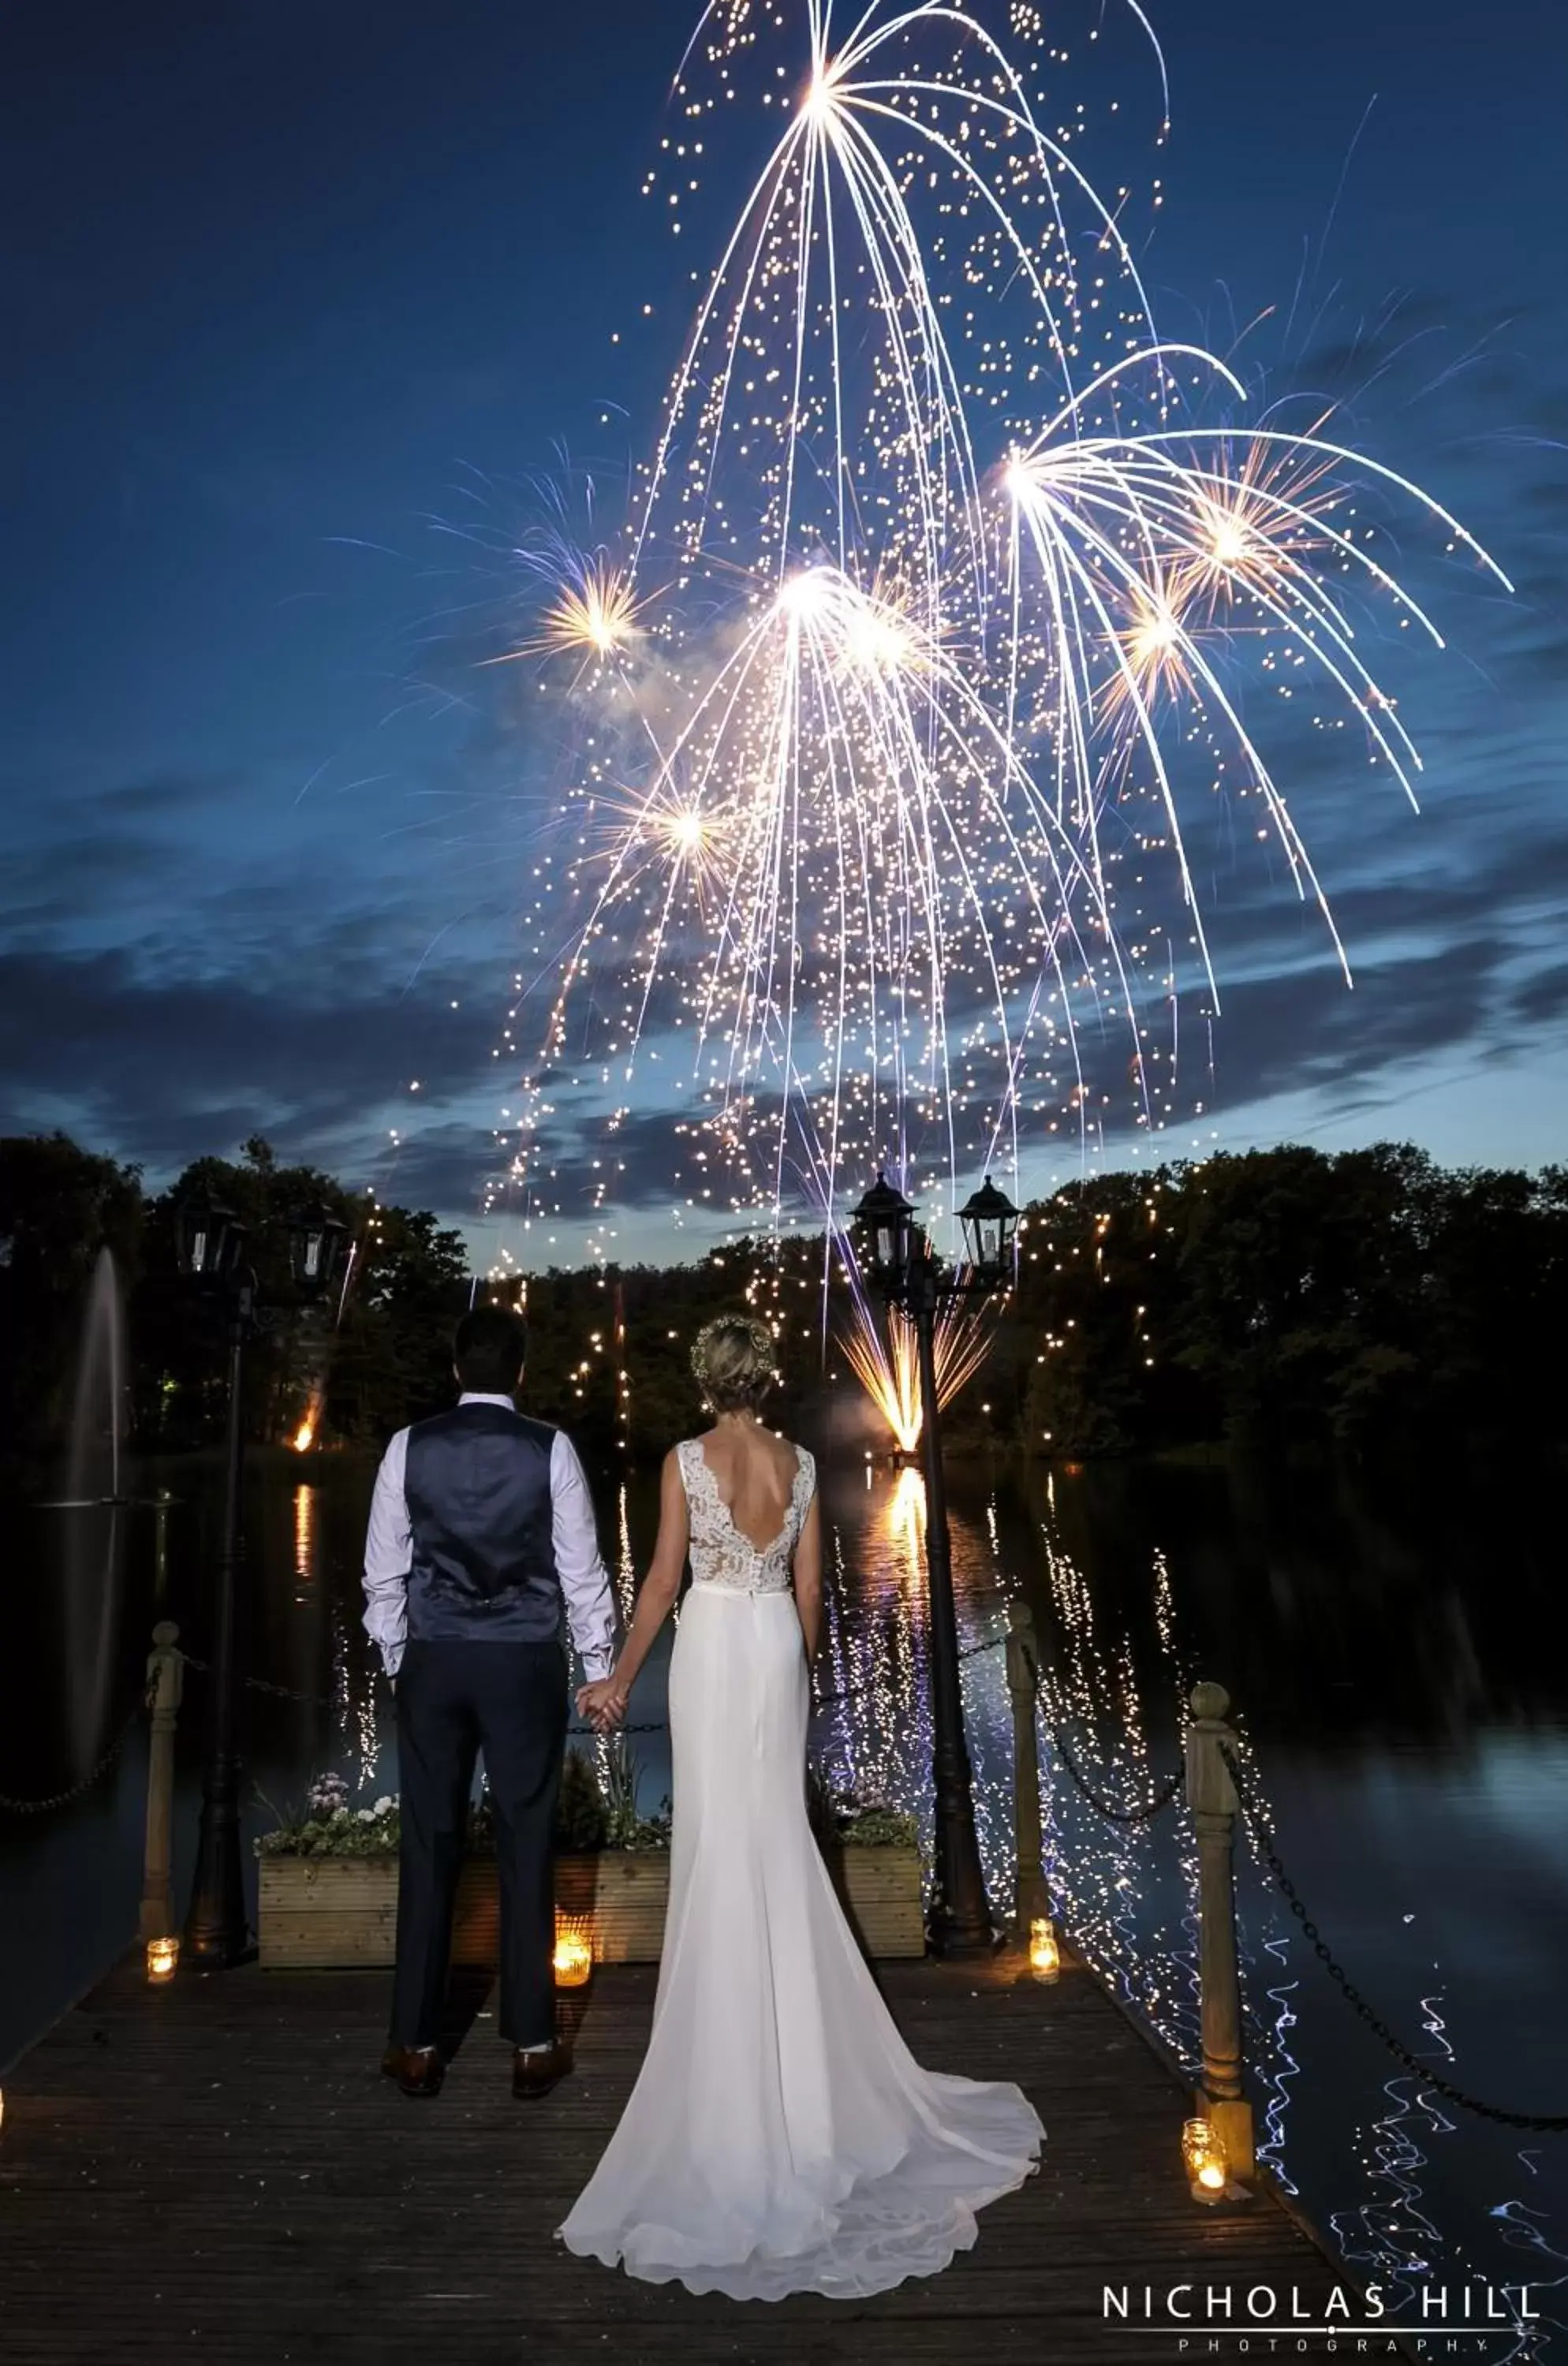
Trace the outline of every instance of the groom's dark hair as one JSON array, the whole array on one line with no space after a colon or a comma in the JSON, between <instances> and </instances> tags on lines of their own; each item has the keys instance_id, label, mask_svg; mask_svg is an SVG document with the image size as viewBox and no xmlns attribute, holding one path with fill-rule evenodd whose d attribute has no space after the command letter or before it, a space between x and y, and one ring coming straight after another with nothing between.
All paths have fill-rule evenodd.
<instances>
[{"instance_id":1,"label":"groom's dark hair","mask_svg":"<svg viewBox=\"0 0 1568 2366\"><path fill-rule=\"evenodd\" d=\"M453 1358L462 1390L487 1394L506 1394L514 1391L525 1363L526 1347L526 1327L522 1317L512 1309L493 1303L473 1307L458 1323L454 1335Z\"/></svg>"}]
</instances>

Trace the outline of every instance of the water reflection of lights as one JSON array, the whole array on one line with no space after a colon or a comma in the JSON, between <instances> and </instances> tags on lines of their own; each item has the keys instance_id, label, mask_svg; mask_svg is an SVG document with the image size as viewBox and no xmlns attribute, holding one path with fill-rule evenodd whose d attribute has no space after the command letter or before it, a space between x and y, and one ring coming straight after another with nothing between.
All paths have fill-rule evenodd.
<instances>
[{"instance_id":1,"label":"water reflection of lights","mask_svg":"<svg viewBox=\"0 0 1568 2366\"><path fill-rule=\"evenodd\" d=\"M1092 1790L1126 1809L1150 1797L1175 1760L1179 1707L1196 1674L1187 1618L1196 1599L1193 1565L1152 1549L1128 1563L1109 1547L1085 1488L1059 1469L1046 1477L1039 1520L1021 1520L1015 1497L960 1501L950 1514L965 1712L985 1876L998 1914L1010 1913L1014 1893L1011 1714L999 1638L1009 1599L1025 1586L1037 1621L1043 1666L1042 1781L1044 1865L1061 1928L1188 2064L1198 2052L1196 1865L1190 1820L1179 1801L1147 1823L1116 1824L1082 1798L1050 1737L1058 1729ZM1528 2144L1454 2118L1426 2088L1368 2051L1272 1886L1255 1825L1236 1831L1237 1901L1249 2073L1258 2089L1258 2154L1290 2192L1305 2182L1310 2204L1365 2281L1478 2272L1459 2236L1468 2215L1474 2256L1501 2240L1549 2312L1568 2277L1558 2225L1532 2206L1551 2194L1550 2169ZM915 1809L929 1850L931 1825L928 1632L921 1474L854 1461L826 1484L828 1607L813 1748L830 1784ZM332 1623L333 1750L318 1721L294 1712L302 1754L288 1780L294 1786L330 1759L361 1786L396 1788L394 1765L377 1751L377 1700L387 1704L358 1624L357 1534L340 1533L333 1494L291 1484L297 1585L315 1584ZM1433 2001L1429 1950L1404 1983L1381 1980L1374 2002L1452 2076L1449 2005ZM1541 1754L1495 1735L1451 1806L1458 1816L1478 1786L1490 1813L1506 1812ZM626 1603L637 1573L632 1549L649 1509L635 1482L604 1501L604 1532L616 1593ZM1394 1785L1374 1795L1395 1832L1420 1812L1434 1778L1424 1773L1419 1792ZM650 1805L669 1787L660 1737L637 1742ZM1240 1738L1248 1790L1264 1799L1257 1751ZM1568 1774L1567 1752L1547 1769L1554 1784ZM1474 2207L1478 2173L1491 2225Z\"/></svg>"},{"instance_id":2,"label":"water reflection of lights","mask_svg":"<svg viewBox=\"0 0 1568 2366\"><path fill-rule=\"evenodd\" d=\"M1065 1543L1054 1484L1041 1530L1052 1637L1043 1659L1043 1860L1050 1890L1076 1943L1184 2062L1200 2059L1196 1837L1179 1804L1151 1819L1125 1824L1102 1816L1077 1790L1050 1737L1059 1731L1090 1788L1125 1812L1152 1797L1176 1750L1169 1719L1156 1714L1151 1723L1128 1631L1107 1635L1104 1594L1097 1606L1088 1579ZM1336 2139L1336 2181L1352 2165L1365 2199L1328 2214L1329 2232L1359 2278L1382 2286L1392 2318L1426 2279L1486 2279L1486 2270L1464 2244L1440 2229L1425 2180L1439 2180L1448 2164L1429 2148L1438 2136L1470 2135L1419 2082L1403 2077L1378 2083L1380 2107L1356 2130L1349 2156ZM1255 1752L1244 1732L1237 1741L1246 1790L1261 1810L1236 1830L1237 1915L1248 2068L1263 2091L1258 2151L1289 2193L1299 2190L1284 2166L1292 2111L1313 2093L1302 2081L1299 1966L1307 1945L1272 1887L1261 1833L1274 1820ZM1183 1707L1195 1673L1184 1648L1169 1569L1159 1551L1150 1556L1156 1699ZM1445 2069L1454 2057L1437 2003L1429 1993L1412 1997L1407 2012ZM1493 2366L1526 2351L1512 2327L1498 2325L1498 2348L1474 2353ZM1540 2243L1554 2270L1531 2282L1567 2285L1562 2258Z\"/></svg>"},{"instance_id":3,"label":"water reflection of lights","mask_svg":"<svg viewBox=\"0 0 1568 2366\"><path fill-rule=\"evenodd\" d=\"M334 1720L347 1752L357 1756L359 1767L356 1788L369 1784L376 1774L379 1757L376 1681L357 1631L352 1637L340 1603L334 1598L332 1607L332 1696L335 1705Z\"/></svg>"},{"instance_id":4,"label":"water reflection of lights","mask_svg":"<svg viewBox=\"0 0 1568 2366\"><path fill-rule=\"evenodd\" d=\"M628 1508L628 1487L624 1480L617 1492L617 1558L615 1586L624 1627L629 1628L635 1610L636 1569L631 1544Z\"/></svg>"},{"instance_id":5,"label":"water reflection of lights","mask_svg":"<svg viewBox=\"0 0 1568 2366\"><path fill-rule=\"evenodd\" d=\"M1150 1820L1122 1822L1104 1816L1077 1790L1052 1738L1058 1733L1094 1791L1126 1813L1152 1796L1164 1771L1165 1748L1156 1764L1130 1633L1103 1637L1097 1631L1094 1597L1087 1576L1063 1540L1054 1479L1041 1531L1051 1643L1042 1653L1041 1699L1044 1722L1043 1827L1046 1878L1076 1941L1179 2056L1194 2059L1198 2024L1196 1969L1196 1849L1187 1820L1177 1809ZM1168 1570L1156 1554L1152 1573L1162 1696L1179 1702L1185 1694Z\"/></svg>"},{"instance_id":6,"label":"water reflection of lights","mask_svg":"<svg viewBox=\"0 0 1568 2366\"><path fill-rule=\"evenodd\" d=\"M920 1473L907 1468L891 1478L880 1471L867 1481L878 1498L870 1520L857 1531L852 1569L842 1529L829 1520L828 1618L818 1685L823 1704L813 1725L815 1752L832 1787L911 1809L919 1818L929 1859L931 1832L930 1672L924 1550L925 1497ZM950 1512L964 1705L976 1782L976 1823L987 1884L997 1910L1006 1912L1013 1887L1010 1703L999 1641L1002 1631L996 1554L985 1527Z\"/></svg>"},{"instance_id":7,"label":"water reflection of lights","mask_svg":"<svg viewBox=\"0 0 1568 2366\"><path fill-rule=\"evenodd\" d=\"M1506 2315L1491 2327L1496 2345L1472 2353L1492 2366L1558 2354L1547 2346L1568 2324L1560 2297L1568 2288L1568 2255L1547 2240L1542 2214L1512 2199L1492 2206L1487 2215L1503 2226L1506 2248L1534 2250L1540 2260L1501 2281L1461 2237L1441 2226L1427 2206L1427 2179L1441 2198L1444 2172L1452 2170L1452 2158L1428 2147L1437 2138L1474 2137L1473 2123L1460 2121L1423 2082L1402 2074L1382 2082L1388 2107L1354 2128L1349 2154L1371 2190L1371 2200L1329 2214L1328 2226L1342 2255L1362 2281L1380 2284L1391 2316L1419 2308L1424 2286L1467 2280L1479 2295L1493 2293ZM1452 2076L1458 2061L1435 1999L1430 1994L1413 1998L1412 2008L1445 2075ZM1539 2174L1534 2146L1515 2149L1515 2163L1529 2175ZM1525 2321L1514 2294L1528 2282L1535 2322ZM1495 2303L1483 2303L1489 2318Z\"/></svg>"},{"instance_id":8,"label":"water reflection of lights","mask_svg":"<svg viewBox=\"0 0 1568 2366\"><path fill-rule=\"evenodd\" d=\"M889 1544L903 1558L906 1582L918 1584L922 1578L925 1533L925 1493L923 1475L909 1466L899 1470L886 1508L886 1525Z\"/></svg>"},{"instance_id":9,"label":"water reflection of lights","mask_svg":"<svg viewBox=\"0 0 1568 2366\"><path fill-rule=\"evenodd\" d=\"M293 1491L294 1537L294 1572L298 1587L302 1589L313 1586L318 1575L318 1518L315 1488L301 1482ZM310 1598L308 1591L297 1590L295 1601L301 1604Z\"/></svg>"}]
</instances>

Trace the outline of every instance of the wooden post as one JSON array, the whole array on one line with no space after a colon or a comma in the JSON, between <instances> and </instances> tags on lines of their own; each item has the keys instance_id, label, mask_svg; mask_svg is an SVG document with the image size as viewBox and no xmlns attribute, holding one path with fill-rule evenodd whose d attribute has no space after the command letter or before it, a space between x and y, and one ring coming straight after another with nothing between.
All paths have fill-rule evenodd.
<instances>
[{"instance_id":1,"label":"wooden post","mask_svg":"<svg viewBox=\"0 0 1568 2366\"><path fill-rule=\"evenodd\" d=\"M1038 1642L1032 1613L1026 1603L1014 1598L1007 1606L1006 1672L1013 1716L1015 1838L1017 1872L1014 1927L1020 1939L1027 1944L1032 1920L1054 1912L1043 1868L1038 1742L1036 1719L1039 1681Z\"/></svg>"},{"instance_id":2,"label":"wooden post","mask_svg":"<svg viewBox=\"0 0 1568 2366\"><path fill-rule=\"evenodd\" d=\"M176 1928L172 1898L172 1829L175 1732L183 1687L183 1658L177 1648L178 1628L173 1621L160 1621L153 1628L153 1649L146 1664L152 1707L149 1763L143 1887L140 1915L140 1936L144 1941L173 1935Z\"/></svg>"},{"instance_id":3,"label":"wooden post","mask_svg":"<svg viewBox=\"0 0 1568 2366\"><path fill-rule=\"evenodd\" d=\"M1222 1751L1238 1749L1237 1738L1226 1720L1229 1695L1217 1684L1200 1682L1190 1696L1192 1717L1186 1741L1186 1788L1197 1832L1200 1876L1200 1972L1203 2085L1196 2099L1198 2112L1209 2121L1224 2149L1231 2179L1244 2187L1254 2181L1255 2164L1252 2111L1244 2090L1240 1989L1234 1898L1234 1831L1240 1803Z\"/></svg>"}]
</instances>

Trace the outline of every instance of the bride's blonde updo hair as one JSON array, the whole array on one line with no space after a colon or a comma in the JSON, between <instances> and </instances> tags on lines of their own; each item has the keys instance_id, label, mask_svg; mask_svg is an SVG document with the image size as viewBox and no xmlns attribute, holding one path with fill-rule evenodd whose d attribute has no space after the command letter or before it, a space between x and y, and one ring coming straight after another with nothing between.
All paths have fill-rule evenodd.
<instances>
[{"instance_id":1,"label":"bride's blonde updo hair","mask_svg":"<svg viewBox=\"0 0 1568 2366\"><path fill-rule=\"evenodd\" d=\"M756 1317L738 1313L720 1316L704 1326L692 1347L691 1364L708 1406L715 1412L756 1411L779 1376L775 1344L769 1327Z\"/></svg>"}]
</instances>

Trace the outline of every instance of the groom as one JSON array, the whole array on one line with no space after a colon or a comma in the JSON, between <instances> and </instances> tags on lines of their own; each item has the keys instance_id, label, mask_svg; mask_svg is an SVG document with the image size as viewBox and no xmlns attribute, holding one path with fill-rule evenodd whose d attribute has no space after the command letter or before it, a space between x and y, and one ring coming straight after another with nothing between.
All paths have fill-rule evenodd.
<instances>
[{"instance_id":1,"label":"groom","mask_svg":"<svg viewBox=\"0 0 1568 2366\"><path fill-rule=\"evenodd\" d=\"M447 1971L453 1913L476 1756L482 1748L495 1825L501 1894L501 2036L513 2045L513 2093L522 2100L543 2096L570 2067L555 2030L551 1849L568 1714L568 1669L560 1634L562 1606L589 1680L608 1674L616 1619L581 1462L566 1435L516 1411L527 1337L521 1317L503 1307L473 1308L457 1327L453 1361L461 1393L455 1409L397 1433L388 1448L376 1482L365 1554L366 1627L379 1647L396 1695L400 1784L400 1883L391 2036L382 2067L408 2096L434 2096L445 2070L436 2044Z\"/></svg>"}]
</instances>

